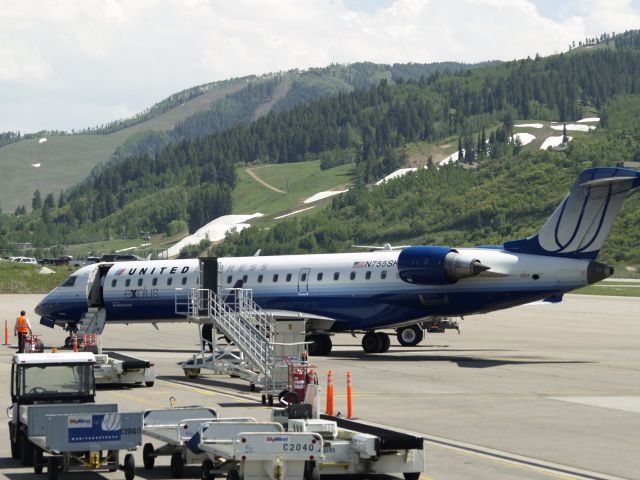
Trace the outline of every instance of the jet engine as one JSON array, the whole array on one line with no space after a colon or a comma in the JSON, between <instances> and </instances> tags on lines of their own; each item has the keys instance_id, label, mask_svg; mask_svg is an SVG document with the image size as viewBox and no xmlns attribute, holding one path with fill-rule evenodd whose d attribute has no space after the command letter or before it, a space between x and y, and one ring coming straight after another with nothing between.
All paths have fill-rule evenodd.
<instances>
[{"instance_id":1,"label":"jet engine","mask_svg":"<svg viewBox=\"0 0 640 480\"><path fill-rule=\"evenodd\" d=\"M458 280L479 275L481 273L491 268L482 264L480 260L462 255L456 250L448 247L430 246L417 246L403 249L398 258L398 269L400 278L404 281L409 283L431 285L443 285L456 283Z\"/></svg>"}]
</instances>

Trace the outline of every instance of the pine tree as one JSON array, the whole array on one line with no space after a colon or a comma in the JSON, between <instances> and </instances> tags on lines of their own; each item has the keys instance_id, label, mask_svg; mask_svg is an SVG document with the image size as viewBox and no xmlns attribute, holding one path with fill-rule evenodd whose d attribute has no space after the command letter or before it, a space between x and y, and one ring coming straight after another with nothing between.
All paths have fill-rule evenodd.
<instances>
[{"instance_id":1,"label":"pine tree","mask_svg":"<svg viewBox=\"0 0 640 480\"><path fill-rule=\"evenodd\" d=\"M36 210L42 208L43 204L41 196L39 190L36 190L33 195L32 202L32 209Z\"/></svg>"}]
</instances>

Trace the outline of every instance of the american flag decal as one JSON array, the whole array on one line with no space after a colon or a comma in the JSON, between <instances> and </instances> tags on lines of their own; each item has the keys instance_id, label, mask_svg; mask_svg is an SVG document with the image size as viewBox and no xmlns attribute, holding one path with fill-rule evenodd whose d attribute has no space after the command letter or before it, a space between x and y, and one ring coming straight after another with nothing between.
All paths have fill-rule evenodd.
<instances>
[{"instance_id":1,"label":"american flag decal","mask_svg":"<svg viewBox=\"0 0 640 480\"><path fill-rule=\"evenodd\" d=\"M125 270L126 269L122 268L118 270L115 275L118 276L122 275L122 274Z\"/></svg>"},{"instance_id":2,"label":"american flag decal","mask_svg":"<svg viewBox=\"0 0 640 480\"><path fill-rule=\"evenodd\" d=\"M364 268L365 266L365 262L364 262L358 261L360 262L354 262L354 263L352 268Z\"/></svg>"}]
</instances>

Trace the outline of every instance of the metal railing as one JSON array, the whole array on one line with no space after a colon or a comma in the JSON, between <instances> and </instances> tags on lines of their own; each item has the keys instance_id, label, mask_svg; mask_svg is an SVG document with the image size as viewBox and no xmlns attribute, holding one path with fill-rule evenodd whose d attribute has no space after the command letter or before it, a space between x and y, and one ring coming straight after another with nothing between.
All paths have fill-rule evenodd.
<instances>
[{"instance_id":1,"label":"metal railing","mask_svg":"<svg viewBox=\"0 0 640 480\"><path fill-rule=\"evenodd\" d=\"M206 289L194 289L188 290L176 289L175 296L175 313L193 318L207 318L212 320L215 329L226 336L242 352L249 363L268 378L272 376L274 361L273 346L270 342L270 338L274 338L275 328L272 317L268 315L253 302L252 291L248 289L232 288L224 289L221 299L213 291Z\"/></svg>"}]
</instances>

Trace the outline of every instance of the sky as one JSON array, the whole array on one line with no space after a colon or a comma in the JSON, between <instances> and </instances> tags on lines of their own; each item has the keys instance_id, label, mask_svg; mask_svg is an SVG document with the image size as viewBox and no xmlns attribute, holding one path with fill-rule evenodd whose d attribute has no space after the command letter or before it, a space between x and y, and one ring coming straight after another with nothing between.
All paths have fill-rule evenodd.
<instances>
[{"instance_id":1,"label":"sky","mask_svg":"<svg viewBox=\"0 0 640 480\"><path fill-rule=\"evenodd\" d=\"M175 92L204 83L247 75L362 61L381 63L506 60L553 54L568 50L569 43L598 35L640 28L640 0L78 0L0 0L0 130L27 133L43 130L77 130L132 116Z\"/></svg>"}]
</instances>

